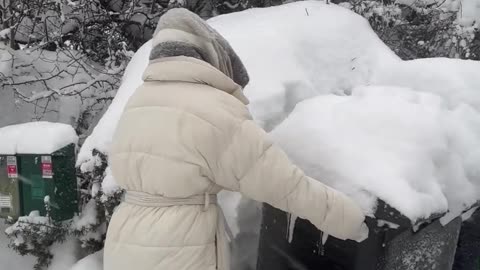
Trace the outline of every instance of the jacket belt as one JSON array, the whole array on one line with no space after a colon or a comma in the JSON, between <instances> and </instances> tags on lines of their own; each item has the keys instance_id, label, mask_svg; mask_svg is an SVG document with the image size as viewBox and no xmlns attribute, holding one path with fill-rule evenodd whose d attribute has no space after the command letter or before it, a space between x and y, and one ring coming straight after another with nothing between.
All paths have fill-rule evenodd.
<instances>
[{"instance_id":1,"label":"jacket belt","mask_svg":"<svg viewBox=\"0 0 480 270\"><path fill-rule=\"evenodd\" d=\"M135 205L147 207L166 207L188 205L204 205L204 211L208 210L210 204L217 205L217 195L213 194L196 195L186 198L170 198L159 195L154 195L143 192L133 191L127 191L124 198L124 202ZM217 206L218 212L216 236L217 260L217 270L229 270L230 268L229 239L233 241L233 236L227 223L223 212L221 208Z\"/></svg>"},{"instance_id":2,"label":"jacket belt","mask_svg":"<svg viewBox=\"0 0 480 270\"><path fill-rule=\"evenodd\" d=\"M186 198L170 198L159 195L154 195L142 192L134 191L127 191L125 195L124 201L131 204L148 207L165 207L187 205L204 205L206 211L210 204L217 204L217 195L213 194L197 195Z\"/></svg>"}]
</instances>

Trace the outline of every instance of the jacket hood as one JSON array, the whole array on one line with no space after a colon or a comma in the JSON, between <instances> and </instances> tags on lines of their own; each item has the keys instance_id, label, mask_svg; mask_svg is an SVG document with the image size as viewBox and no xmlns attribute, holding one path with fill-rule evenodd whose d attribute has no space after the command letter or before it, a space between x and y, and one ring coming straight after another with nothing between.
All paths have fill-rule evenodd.
<instances>
[{"instance_id":1,"label":"jacket hood","mask_svg":"<svg viewBox=\"0 0 480 270\"><path fill-rule=\"evenodd\" d=\"M183 8L171 9L160 18L152 40L153 49L150 56L150 60L155 61L165 58L180 56L198 59L204 61L230 78L238 85L243 88L249 83L249 76L241 60L229 44L218 32L208 25L205 21L195 14Z\"/></svg>"}]
</instances>

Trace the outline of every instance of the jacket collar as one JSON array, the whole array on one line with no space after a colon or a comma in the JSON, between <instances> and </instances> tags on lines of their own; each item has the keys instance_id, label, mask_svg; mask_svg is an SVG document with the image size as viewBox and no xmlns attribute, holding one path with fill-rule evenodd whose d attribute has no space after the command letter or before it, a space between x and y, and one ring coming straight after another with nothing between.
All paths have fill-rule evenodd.
<instances>
[{"instance_id":1,"label":"jacket collar","mask_svg":"<svg viewBox=\"0 0 480 270\"><path fill-rule=\"evenodd\" d=\"M205 84L230 94L234 96L246 105L246 104L250 103L243 93L243 89L230 78L209 64L201 60L189 57L181 56L177 56L173 57L168 57L160 59L151 60L142 77L144 81L185 82L190 83Z\"/></svg>"}]
</instances>

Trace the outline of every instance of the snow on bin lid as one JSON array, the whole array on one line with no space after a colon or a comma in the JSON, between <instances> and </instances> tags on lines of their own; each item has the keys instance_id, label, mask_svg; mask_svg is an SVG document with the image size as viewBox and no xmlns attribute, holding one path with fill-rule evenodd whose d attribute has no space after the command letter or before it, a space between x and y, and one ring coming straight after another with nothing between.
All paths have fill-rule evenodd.
<instances>
[{"instance_id":1,"label":"snow on bin lid","mask_svg":"<svg viewBox=\"0 0 480 270\"><path fill-rule=\"evenodd\" d=\"M8 155L19 154L48 154L56 151L70 144L78 142L78 137L74 129L70 125L58 123L44 122L32 122L28 123L8 126L0 129L0 154Z\"/></svg>"},{"instance_id":2,"label":"snow on bin lid","mask_svg":"<svg viewBox=\"0 0 480 270\"><path fill-rule=\"evenodd\" d=\"M480 161L480 110L463 103L453 105L445 98L432 93L421 92L406 88L386 86L355 87L351 96L341 96L327 95L317 97L299 104L288 118L270 134L279 143L292 159L304 169L307 174L327 184L348 194L368 212L374 215L377 199L381 199L407 217L414 223L449 211L442 219L445 223L459 215L477 202L480 197L480 182L478 165Z\"/></svg>"}]
</instances>

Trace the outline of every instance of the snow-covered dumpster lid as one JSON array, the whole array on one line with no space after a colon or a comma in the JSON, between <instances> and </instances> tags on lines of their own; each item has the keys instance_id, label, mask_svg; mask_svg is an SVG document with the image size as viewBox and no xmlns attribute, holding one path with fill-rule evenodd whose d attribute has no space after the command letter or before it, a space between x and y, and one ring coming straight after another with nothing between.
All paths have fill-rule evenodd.
<instances>
[{"instance_id":1,"label":"snow-covered dumpster lid","mask_svg":"<svg viewBox=\"0 0 480 270\"><path fill-rule=\"evenodd\" d=\"M438 217L442 214L442 223L446 224L476 204L480 196L480 181L478 172L480 139L480 112L466 104L455 104L436 95L407 88L387 86L356 87L350 96L320 96L298 104L293 112L271 134L273 138L307 174L349 195L371 216L387 218L404 217L397 220L403 224L407 219L411 225ZM387 205L399 211L396 215Z\"/></svg>"},{"instance_id":2,"label":"snow-covered dumpster lid","mask_svg":"<svg viewBox=\"0 0 480 270\"><path fill-rule=\"evenodd\" d=\"M359 244L328 237L328 242L321 243L325 236L307 221L298 219L271 207L264 207L257 269L290 269L283 266L292 261L309 269L447 269L454 259L457 240L461 226L460 214L477 205L480 194L480 181L478 171L480 160L480 113L477 106L456 102L452 99L406 87L384 86L365 86L352 89L351 95L322 95L297 104L292 113L269 134L307 174L351 196L370 217L366 219L370 229L369 239Z\"/></svg>"},{"instance_id":3,"label":"snow-covered dumpster lid","mask_svg":"<svg viewBox=\"0 0 480 270\"><path fill-rule=\"evenodd\" d=\"M19 216L26 215L33 211L38 211L43 215L48 214L45 206L47 196L49 205L62 207L52 207L50 214L53 219L59 221L71 219L78 210L78 198L76 172L75 168L76 148L78 137L72 126L66 124L46 122L31 122L29 123L8 126L0 129L0 158L7 156L8 178L3 178L3 182L13 184L18 191L18 195L11 192L5 184L0 190L6 196L16 195L18 199L14 206L20 209L16 212Z\"/></svg>"},{"instance_id":4,"label":"snow-covered dumpster lid","mask_svg":"<svg viewBox=\"0 0 480 270\"><path fill-rule=\"evenodd\" d=\"M78 140L78 137L74 129L70 125L58 123L46 122L29 122L31 123L18 124L0 128L0 154L3 155L28 154L50 154L70 144L77 144Z\"/></svg>"}]
</instances>

